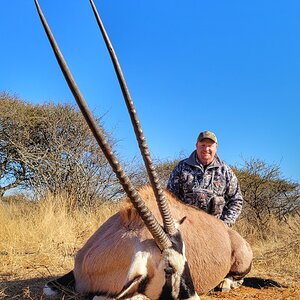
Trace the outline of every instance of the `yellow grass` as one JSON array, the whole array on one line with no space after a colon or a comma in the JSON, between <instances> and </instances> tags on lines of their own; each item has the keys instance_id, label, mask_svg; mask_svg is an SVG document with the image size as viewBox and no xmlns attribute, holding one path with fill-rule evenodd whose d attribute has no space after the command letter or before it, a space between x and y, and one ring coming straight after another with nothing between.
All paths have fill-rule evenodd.
<instances>
[{"instance_id":1,"label":"yellow grass","mask_svg":"<svg viewBox=\"0 0 300 300\"><path fill-rule=\"evenodd\" d=\"M300 227L299 216L291 217L284 222L279 224L274 218L270 219L268 225L264 228L261 229L264 230L266 236L264 240L258 238L260 235L254 227L249 224L242 221L238 222L235 229L244 236L251 245L254 253L254 264L250 275L255 276L259 276L267 278L271 278L274 280L278 280L282 283L289 285L292 283L298 283L300 280Z\"/></svg>"},{"instance_id":2,"label":"yellow grass","mask_svg":"<svg viewBox=\"0 0 300 300\"><path fill-rule=\"evenodd\" d=\"M93 211L74 209L70 211L70 204L62 197L48 197L44 200L36 203L25 202L15 203L4 203L0 204L0 273L5 274L9 277L19 278L24 276L26 269L30 270L34 269L42 275L46 274L49 275L61 273L73 267L74 254L87 238L112 214L118 209L117 205L113 205L103 204Z\"/></svg>"},{"instance_id":3,"label":"yellow grass","mask_svg":"<svg viewBox=\"0 0 300 300\"><path fill-rule=\"evenodd\" d=\"M34 203L19 201L0 203L0 299L43 299L41 292L43 284L50 278L65 273L73 268L74 256L76 252L93 232L111 215L118 210L118 204L103 204L96 208L83 211L75 208L63 197L53 197L49 196L45 200ZM287 224L279 224L273 219L268 234L269 238L263 241L258 239L256 230L251 225L240 221L235 228L250 242L255 256L253 268L249 275L273 279L285 284L291 285L300 281L300 254L299 250L300 242L299 218L290 218Z\"/></svg>"}]
</instances>

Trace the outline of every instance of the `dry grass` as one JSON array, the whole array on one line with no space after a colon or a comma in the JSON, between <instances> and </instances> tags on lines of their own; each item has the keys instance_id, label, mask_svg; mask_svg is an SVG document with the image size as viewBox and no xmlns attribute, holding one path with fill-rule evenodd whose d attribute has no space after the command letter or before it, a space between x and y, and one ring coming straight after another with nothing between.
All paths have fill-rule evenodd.
<instances>
[{"instance_id":1,"label":"dry grass","mask_svg":"<svg viewBox=\"0 0 300 300\"><path fill-rule=\"evenodd\" d=\"M9 203L0 203L0 300L12 291L7 291L7 282L15 282L15 288L22 287L21 295L26 294L29 300L27 287L22 286L22 281L32 279L33 285L37 277L47 280L47 278L63 273L73 268L74 255L83 243L99 226L103 222L118 209L118 205L109 205L104 203L93 211L84 211L74 208L70 205L70 201L67 202L64 197L50 197L37 203L30 203L21 201ZM41 290L42 283L39 287Z\"/></svg>"},{"instance_id":2,"label":"dry grass","mask_svg":"<svg viewBox=\"0 0 300 300\"><path fill-rule=\"evenodd\" d=\"M99 207L83 211L75 208L63 197L50 197L37 203L30 203L21 201L0 203L0 299L43 299L42 292L42 287L49 278L65 273L73 268L74 255L88 237L111 215L118 210L118 205L103 204ZM299 219L292 218L285 224L279 224L273 219L268 234L269 238L264 241L258 239L258 234L252 225L241 222L237 225L237 230L243 234L252 246L255 256L253 269L249 276L270 278L292 287L297 285L300 279L300 258L299 247L300 243L299 230ZM206 296L202 299L216 299L212 296ZM68 299L76 298L72 296Z\"/></svg>"},{"instance_id":3,"label":"dry grass","mask_svg":"<svg viewBox=\"0 0 300 300\"><path fill-rule=\"evenodd\" d=\"M289 285L292 283L298 283L300 280L300 253L299 249L300 245L300 226L299 217L290 217L286 222L280 223L274 219L269 220L268 226L263 229L266 237L264 240L260 239L261 234L250 224L242 222L242 221L237 224L236 228L247 240L251 244L254 254L254 264L250 275L255 276L259 276L279 281L284 284Z\"/></svg>"}]
</instances>

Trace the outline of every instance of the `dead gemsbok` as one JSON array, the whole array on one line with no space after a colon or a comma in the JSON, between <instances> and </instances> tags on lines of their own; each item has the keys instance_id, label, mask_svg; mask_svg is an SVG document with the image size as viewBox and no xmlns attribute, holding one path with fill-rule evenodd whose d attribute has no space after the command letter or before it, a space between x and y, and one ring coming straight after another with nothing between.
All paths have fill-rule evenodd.
<instances>
[{"instance_id":1,"label":"dead gemsbok","mask_svg":"<svg viewBox=\"0 0 300 300\"><path fill-rule=\"evenodd\" d=\"M197 294L203 294L216 286L226 277L226 285L230 287L230 278L237 279L242 278L249 272L252 260L252 252L247 242L236 232L227 227L223 222L208 214L182 203L168 192L162 190L158 183L157 175L154 170L147 145L128 89L115 53L92 0L90 0L94 13L115 68L151 184L141 189L137 192L120 166L88 108L68 68L39 6L38 1L34 0L45 30L62 71L78 105L101 148L127 195L123 208L117 213L109 218L89 239L76 255L74 269L67 274L47 284L44 288L45 295L52 296L58 296L60 291L65 287L73 287L75 291L94 299L138 299L145 296L151 299L200 299ZM191 266L190 271L186 256ZM185 257L185 243L187 247Z\"/></svg>"}]
</instances>

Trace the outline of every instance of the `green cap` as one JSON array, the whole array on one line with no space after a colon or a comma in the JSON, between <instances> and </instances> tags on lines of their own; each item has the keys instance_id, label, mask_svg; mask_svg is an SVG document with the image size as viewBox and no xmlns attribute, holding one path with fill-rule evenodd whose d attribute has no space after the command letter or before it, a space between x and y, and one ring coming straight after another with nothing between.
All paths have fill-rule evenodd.
<instances>
[{"instance_id":1,"label":"green cap","mask_svg":"<svg viewBox=\"0 0 300 300\"><path fill-rule=\"evenodd\" d=\"M200 133L198 137L197 142L199 142L203 140L204 139L209 139L215 142L216 144L217 142L217 138L215 134L213 132L209 131L204 131Z\"/></svg>"}]
</instances>

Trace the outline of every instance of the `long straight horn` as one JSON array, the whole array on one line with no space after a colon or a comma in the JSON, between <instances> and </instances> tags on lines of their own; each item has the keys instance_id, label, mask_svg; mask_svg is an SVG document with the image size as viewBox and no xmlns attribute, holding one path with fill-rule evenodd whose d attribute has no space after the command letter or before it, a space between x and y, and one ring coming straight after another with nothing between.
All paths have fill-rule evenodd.
<instances>
[{"instance_id":1,"label":"long straight horn","mask_svg":"<svg viewBox=\"0 0 300 300\"><path fill-rule=\"evenodd\" d=\"M124 190L154 238L161 250L169 248L171 245L171 241L163 230L160 225L132 185L116 158L111 148L107 142L104 135L101 130L90 111L79 89L76 84L59 48L43 14L37 0L34 0L41 20L57 60L72 93L83 115L105 156L123 187Z\"/></svg>"},{"instance_id":2,"label":"long straight horn","mask_svg":"<svg viewBox=\"0 0 300 300\"><path fill-rule=\"evenodd\" d=\"M177 230L176 230L174 221L171 215L169 207L159 183L159 180L151 159L149 150L134 106L131 96L122 71L115 52L113 47L107 34L98 12L93 0L89 0L101 32L108 50L116 72L119 83L121 88L132 123L138 143L147 171L160 211L163 221L166 232L171 235L175 234Z\"/></svg>"}]
</instances>

